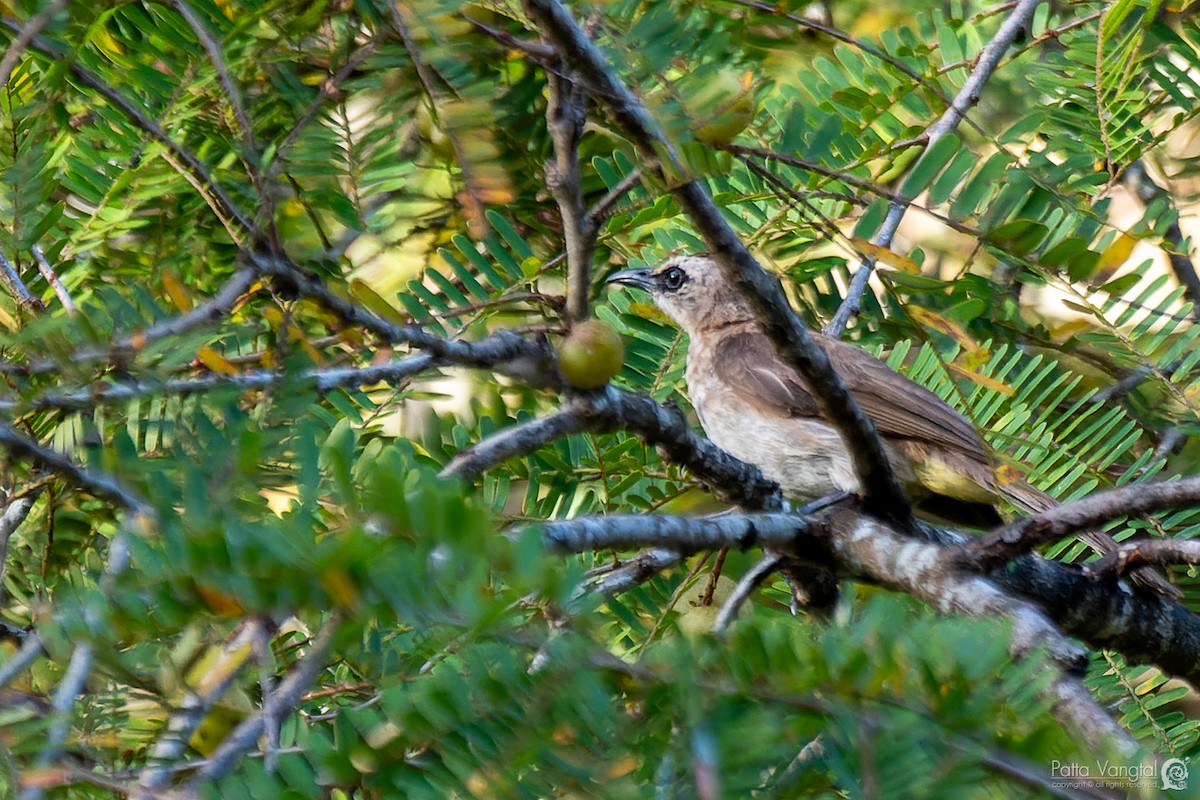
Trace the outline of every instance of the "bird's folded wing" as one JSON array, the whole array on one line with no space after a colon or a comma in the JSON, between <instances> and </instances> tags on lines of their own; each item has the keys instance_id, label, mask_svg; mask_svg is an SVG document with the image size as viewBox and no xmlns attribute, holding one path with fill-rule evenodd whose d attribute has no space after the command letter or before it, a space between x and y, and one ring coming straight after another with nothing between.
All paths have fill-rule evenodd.
<instances>
[{"instance_id":1,"label":"bird's folded wing","mask_svg":"<svg viewBox=\"0 0 1200 800\"><path fill-rule=\"evenodd\" d=\"M962 453L986 463L987 457L980 439L970 422L934 394L890 369L886 364L864 350L814 333L813 338L829 355L832 365L863 410L873 420L882 437L913 440ZM771 342L763 333L749 331L725 336L713 350L713 367L719 380L730 387L744 401L764 413L780 416L811 417L820 415L818 407L803 378L777 355Z\"/></svg>"}]
</instances>

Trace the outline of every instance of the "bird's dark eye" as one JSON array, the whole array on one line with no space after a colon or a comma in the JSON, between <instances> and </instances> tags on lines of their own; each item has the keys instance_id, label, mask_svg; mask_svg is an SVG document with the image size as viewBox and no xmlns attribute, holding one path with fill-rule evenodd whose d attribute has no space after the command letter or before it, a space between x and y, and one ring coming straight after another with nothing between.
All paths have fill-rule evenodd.
<instances>
[{"instance_id":1,"label":"bird's dark eye","mask_svg":"<svg viewBox=\"0 0 1200 800\"><path fill-rule=\"evenodd\" d=\"M674 291L679 289L686 281L687 277L685 272L680 267L671 267L663 274L663 284L669 290Z\"/></svg>"}]
</instances>

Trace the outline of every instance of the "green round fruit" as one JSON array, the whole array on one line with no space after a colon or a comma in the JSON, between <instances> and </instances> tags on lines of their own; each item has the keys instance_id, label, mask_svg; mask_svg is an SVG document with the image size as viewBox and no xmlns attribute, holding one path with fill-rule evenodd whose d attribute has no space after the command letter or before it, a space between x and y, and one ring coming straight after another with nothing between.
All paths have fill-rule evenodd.
<instances>
[{"instance_id":1,"label":"green round fruit","mask_svg":"<svg viewBox=\"0 0 1200 800\"><path fill-rule=\"evenodd\" d=\"M609 324L596 320L588 320L575 325L568 336L557 348L559 369L569 386L581 389L595 389L603 386L620 371L624 358L624 344L619 334Z\"/></svg>"}]
</instances>

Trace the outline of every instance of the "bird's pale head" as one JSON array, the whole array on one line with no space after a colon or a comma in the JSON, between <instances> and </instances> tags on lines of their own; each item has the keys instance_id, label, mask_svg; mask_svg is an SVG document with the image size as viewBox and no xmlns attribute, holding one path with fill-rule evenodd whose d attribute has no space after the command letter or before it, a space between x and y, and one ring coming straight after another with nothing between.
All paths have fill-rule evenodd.
<instances>
[{"instance_id":1,"label":"bird's pale head","mask_svg":"<svg viewBox=\"0 0 1200 800\"><path fill-rule=\"evenodd\" d=\"M753 319L752 313L736 287L727 281L714 261L709 256L683 255L673 257L657 268L630 269L618 272L609 277L607 282L635 286L648 292L658 306L690 334L705 329Z\"/></svg>"}]
</instances>

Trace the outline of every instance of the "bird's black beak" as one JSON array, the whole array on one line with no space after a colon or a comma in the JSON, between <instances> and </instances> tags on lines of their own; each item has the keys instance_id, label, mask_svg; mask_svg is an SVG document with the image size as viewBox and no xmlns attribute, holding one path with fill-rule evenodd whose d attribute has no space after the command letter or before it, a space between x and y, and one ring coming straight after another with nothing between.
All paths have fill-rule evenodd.
<instances>
[{"instance_id":1,"label":"bird's black beak","mask_svg":"<svg viewBox=\"0 0 1200 800\"><path fill-rule=\"evenodd\" d=\"M606 283L611 284L624 284L650 291L654 288L655 282L651 270L646 268L622 270L614 273L607 278Z\"/></svg>"}]
</instances>

